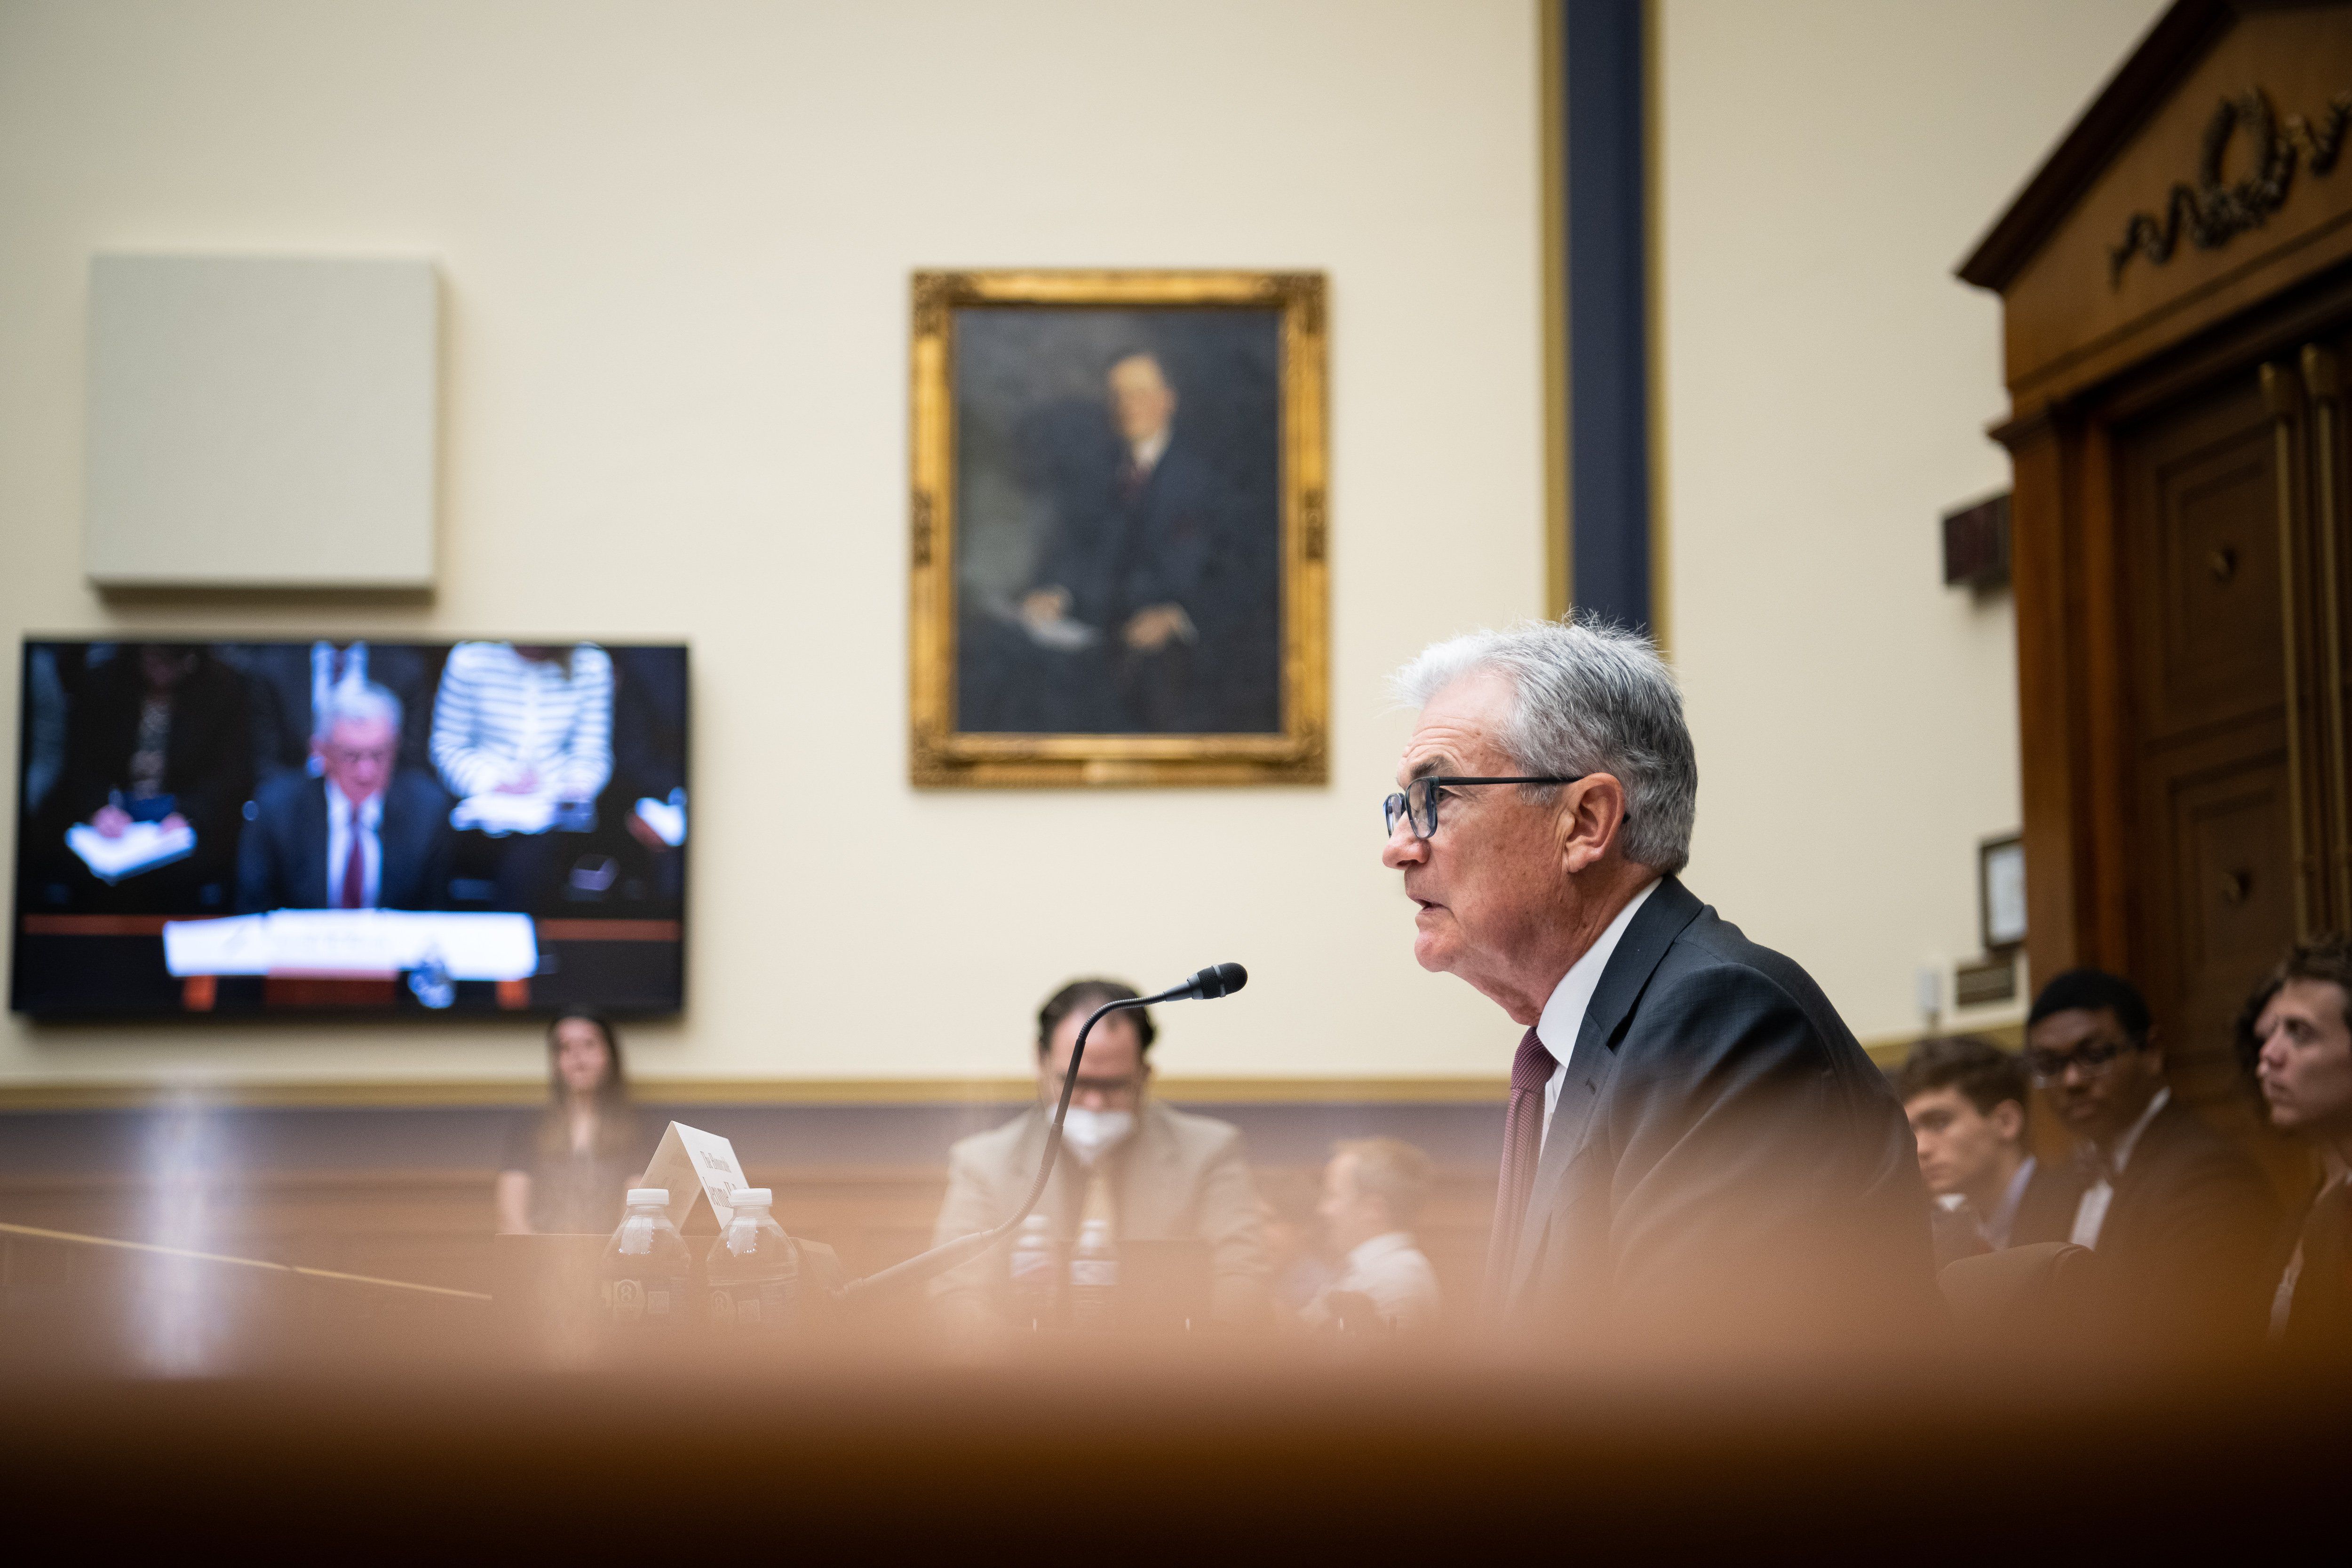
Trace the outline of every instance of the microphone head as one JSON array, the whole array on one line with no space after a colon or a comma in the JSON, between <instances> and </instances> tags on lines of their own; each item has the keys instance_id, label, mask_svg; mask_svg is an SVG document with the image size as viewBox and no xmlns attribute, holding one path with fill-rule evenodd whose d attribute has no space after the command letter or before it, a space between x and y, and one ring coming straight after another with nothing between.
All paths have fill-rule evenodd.
<instances>
[{"instance_id":1,"label":"microphone head","mask_svg":"<svg viewBox=\"0 0 2352 1568\"><path fill-rule=\"evenodd\" d=\"M1196 973L1187 983L1187 989L1198 999L1214 999L1227 995L1243 988L1247 980L1247 973L1242 964L1228 963L1211 966Z\"/></svg>"}]
</instances>

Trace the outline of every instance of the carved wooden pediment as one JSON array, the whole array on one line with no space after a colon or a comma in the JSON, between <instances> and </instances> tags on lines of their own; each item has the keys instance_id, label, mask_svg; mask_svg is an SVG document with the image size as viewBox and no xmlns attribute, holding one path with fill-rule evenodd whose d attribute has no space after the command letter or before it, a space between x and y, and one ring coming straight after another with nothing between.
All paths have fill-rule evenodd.
<instances>
[{"instance_id":1,"label":"carved wooden pediment","mask_svg":"<svg viewBox=\"0 0 2352 1568\"><path fill-rule=\"evenodd\" d=\"M1963 279L2003 294L2007 374L2017 414L2066 397L2297 282L2352 260L2352 169L2341 154L2352 117L2352 3L2258 4L2244 0L2180 0L2158 23L1959 270Z\"/></svg>"}]
</instances>

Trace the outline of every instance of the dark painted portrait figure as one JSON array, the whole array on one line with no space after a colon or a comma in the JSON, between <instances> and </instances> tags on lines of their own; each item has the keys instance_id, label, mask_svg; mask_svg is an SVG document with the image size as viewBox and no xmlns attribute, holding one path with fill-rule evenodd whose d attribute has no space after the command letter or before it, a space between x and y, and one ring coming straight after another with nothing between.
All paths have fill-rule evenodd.
<instances>
[{"instance_id":1,"label":"dark painted portrait figure","mask_svg":"<svg viewBox=\"0 0 2352 1568\"><path fill-rule=\"evenodd\" d=\"M1267 310L1034 310L958 311L956 363L959 628L958 730L1038 733L1222 733L1277 731L1281 726L1278 313Z\"/></svg>"}]
</instances>

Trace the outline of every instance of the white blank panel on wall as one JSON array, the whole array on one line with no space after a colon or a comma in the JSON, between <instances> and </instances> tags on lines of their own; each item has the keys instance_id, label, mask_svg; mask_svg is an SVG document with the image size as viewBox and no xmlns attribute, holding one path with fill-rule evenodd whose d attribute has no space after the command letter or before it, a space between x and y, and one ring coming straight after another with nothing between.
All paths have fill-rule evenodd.
<instances>
[{"instance_id":1,"label":"white blank panel on wall","mask_svg":"<svg viewBox=\"0 0 2352 1568\"><path fill-rule=\"evenodd\" d=\"M285 586L425 586L433 581L438 298L433 266L425 261L100 255L91 268L84 563L100 585Z\"/></svg>"}]
</instances>

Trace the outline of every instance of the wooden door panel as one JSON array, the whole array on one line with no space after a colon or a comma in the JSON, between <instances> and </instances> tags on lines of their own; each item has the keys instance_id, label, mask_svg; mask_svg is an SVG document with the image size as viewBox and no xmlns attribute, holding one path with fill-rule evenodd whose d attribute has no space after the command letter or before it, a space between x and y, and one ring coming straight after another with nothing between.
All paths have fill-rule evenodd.
<instances>
[{"instance_id":1,"label":"wooden door panel","mask_svg":"<svg viewBox=\"0 0 2352 1568\"><path fill-rule=\"evenodd\" d=\"M2250 384L2141 427L2121 447L2126 504L2136 524L2125 535L2139 657L2142 739L2153 742L2254 717L2284 700L2275 459L2271 426L2258 391Z\"/></svg>"},{"instance_id":2,"label":"wooden door panel","mask_svg":"<svg viewBox=\"0 0 2352 1568\"><path fill-rule=\"evenodd\" d=\"M2119 431L2116 447L2121 574L2131 656L2130 808L2126 838L2136 974L2148 995L2184 1098L2209 1102L2227 1098L2231 1072L2231 1026L2242 999L2294 934L2275 428L2251 366L2207 391Z\"/></svg>"},{"instance_id":3,"label":"wooden door panel","mask_svg":"<svg viewBox=\"0 0 2352 1568\"><path fill-rule=\"evenodd\" d=\"M2282 739L2265 752L2231 756L2235 744L2195 748L2147 779L2148 819L2169 853L2150 866L2147 987L2186 1096L2200 1100L2225 1092L2232 1071L2231 1026L2241 1003L2294 938L2294 916L2287 818L2286 758Z\"/></svg>"}]
</instances>

